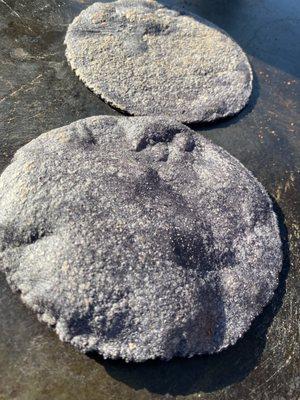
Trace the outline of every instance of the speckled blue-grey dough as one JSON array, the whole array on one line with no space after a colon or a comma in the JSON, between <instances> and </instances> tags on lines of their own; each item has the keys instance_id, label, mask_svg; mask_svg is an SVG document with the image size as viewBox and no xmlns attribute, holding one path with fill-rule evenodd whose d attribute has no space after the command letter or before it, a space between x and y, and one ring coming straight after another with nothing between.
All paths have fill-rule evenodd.
<instances>
[{"instance_id":1,"label":"speckled blue-grey dough","mask_svg":"<svg viewBox=\"0 0 300 400\"><path fill-rule=\"evenodd\" d=\"M252 71L247 58L243 51L226 33L207 21L197 16L169 9L152 0L120 0L112 3L95 3L82 12L70 25L65 40L67 58L72 68L81 80L93 91L111 105L132 115L167 115L186 123L209 121L236 114L246 105L252 90Z\"/></svg>"},{"instance_id":2,"label":"speckled blue-grey dough","mask_svg":"<svg viewBox=\"0 0 300 400\"><path fill-rule=\"evenodd\" d=\"M40 319L53 326L61 340L71 343L83 352L96 351L106 357L140 361L159 357L167 360L176 355L185 356L216 352L236 342L249 327L252 320L269 301L276 286L282 259L279 233L271 202L266 192L249 171L225 151L183 125L169 119L152 117L117 117L99 116L82 120L44 134L19 150L0 178L0 264L12 289L20 291L22 300L37 313Z\"/></svg>"}]
</instances>

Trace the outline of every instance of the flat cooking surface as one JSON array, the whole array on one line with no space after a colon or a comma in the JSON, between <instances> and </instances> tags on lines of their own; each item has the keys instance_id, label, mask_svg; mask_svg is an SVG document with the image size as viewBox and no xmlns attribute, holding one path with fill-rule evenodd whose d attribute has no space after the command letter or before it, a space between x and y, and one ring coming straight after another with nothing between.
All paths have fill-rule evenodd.
<instances>
[{"instance_id":1,"label":"flat cooking surface","mask_svg":"<svg viewBox=\"0 0 300 400\"><path fill-rule=\"evenodd\" d=\"M196 126L198 130L242 161L265 186L274 199L280 221L285 253L285 262L280 284L272 302L256 320L247 335L233 347L217 355L174 360L168 363L158 361L137 365L114 361L95 360L78 353L68 345L62 344L54 334L36 320L35 316L21 304L18 295L13 295L5 282L4 276L0 274L0 400L43 400L124 400L171 399L175 397L193 399L216 399L295 400L299 399L300 383L298 321L299 317L299 266L300 212L299 208L300 184L299 180L300 158L299 114L300 110L299 88L300 84L300 0L192 0L188 1L172 1L212 21L227 31L247 51L255 73L255 88L249 105L241 114L231 119L208 126ZM91 115L118 113L101 101L79 82L65 61L63 40L67 26L80 11L93 2L81 0L0 0L0 172L4 169L17 149L43 132ZM285 224L288 230L287 242ZM161 0L164 4L171 1Z\"/></svg>"}]
</instances>

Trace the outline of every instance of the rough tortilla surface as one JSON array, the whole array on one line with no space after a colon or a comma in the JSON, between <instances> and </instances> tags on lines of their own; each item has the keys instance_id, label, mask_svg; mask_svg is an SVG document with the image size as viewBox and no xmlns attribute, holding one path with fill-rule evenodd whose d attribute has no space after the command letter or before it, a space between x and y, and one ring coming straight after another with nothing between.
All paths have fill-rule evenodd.
<instances>
[{"instance_id":1,"label":"rough tortilla surface","mask_svg":"<svg viewBox=\"0 0 300 400\"><path fill-rule=\"evenodd\" d=\"M112 106L131 115L165 115L186 123L207 122L236 114L246 105L252 90L252 71L245 53L225 32L206 20L194 15L167 8L155 1L147 0L120 0L112 3L95 3L83 11L69 26L65 40L67 58L72 68L81 80L93 91Z\"/></svg>"},{"instance_id":2,"label":"rough tortilla surface","mask_svg":"<svg viewBox=\"0 0 300 400\"><path fill-rule=\"evenodd\" d=\"M0 178L0 266L13 290L20 292L22 301L35 311L40 319L54 328L62 341L69 342L83 352L95 351L106 357L137 361L156 358L169 359L173 357L217 352L236 342L250 326L251 322L269 301L277 284L282 262L281 241L272 203L263 187L241 163L222 149L180 123L161 117L119 117L99 116L89 118L43 134L19 150Z\"/></svg>"}]
</instances>

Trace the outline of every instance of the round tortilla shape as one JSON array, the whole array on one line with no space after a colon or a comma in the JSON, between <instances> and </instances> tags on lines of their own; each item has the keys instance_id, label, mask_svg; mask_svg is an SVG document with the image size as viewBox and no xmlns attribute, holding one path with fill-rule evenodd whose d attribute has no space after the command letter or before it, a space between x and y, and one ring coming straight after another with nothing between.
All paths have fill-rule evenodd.
<instances>
[{"instance_id":1,"label":"round tortilla shape","mask_svg":"<svg viewBox=\"0 0 300 400\"><path fill-rule=\"evenodd\" d=\"M162 117L120 117L98 116L79 121L44 134L20 149L0 178L0 264L12 289L20 292L22 301L37 313L39 319L54 327L61 340L69 342L83 352L97 352L107 358L122 358L128 361L143 361L156 358L169 359L173 357L217 352L236 342L250 326L251 322L269 301L277 284L282 262L281 244L277 222L270 199L262 186L241 163L222 149L180 123Z\"/></svg>"},{"instance_id":2,"label":"round tortilla shape","mask_svg":"<svg viewBox=\"0 0 300 400\"><path fill-rule=\"evenodd\" d=\"M130 115L165 115L186 123L207 122L236 114L245 106L249 99L252 89L252 71L245 53L225 32L206 20L195 15L169 9L154 1L120 0L112 3L95 3L83 11L74 20L68 29L65 40L67 58L72 68L85 85L113 107Z\"/></svg>"}]
</instances>

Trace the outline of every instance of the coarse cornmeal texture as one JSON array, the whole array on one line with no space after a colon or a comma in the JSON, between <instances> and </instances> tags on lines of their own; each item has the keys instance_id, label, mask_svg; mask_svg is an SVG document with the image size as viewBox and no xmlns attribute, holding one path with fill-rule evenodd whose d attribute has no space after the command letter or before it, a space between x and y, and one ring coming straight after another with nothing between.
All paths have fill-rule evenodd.
<instances>
[{"instance_id":1,"label":"coarse cornmeal texture","mask_svg":"<svg viewBox=\"0 0 300 400\"><path fill-rule=\"evenodd\" d=\"M169 9L154 1L122 0L110 3L95 3L83 11L69 26L65 40L67 58L72 68L81 80L93 91L112 106L131 115L166 115L186 123L211 121L238 113L247 103L252 91L252 71L245 53L226 33L211 23L197 16Z\"/></svg>"},{"instance_id":2,"label":"coarse cornmeal texture","mask_svg":"<svg viewBox=\"0 0 300 400\"><path fill-rule=\"evenodd\" d=\"M20 291L22 301L38 314L39 319L54 327L61 340L68 342L84 352L95 351L106 357L137 361L217 352L236 342L249 327L251 322L269 301L277 284L282 262L281 244L277 222L270 199L262 186L241 163L225 151L183 125L167 118L151 117L118 117L98 116L79 121L44 134L19 150L0 178L0 264L12 289Z\"/></svg>"}]
</instances>

